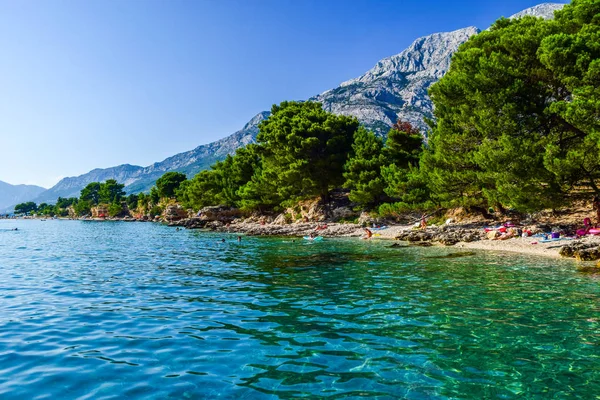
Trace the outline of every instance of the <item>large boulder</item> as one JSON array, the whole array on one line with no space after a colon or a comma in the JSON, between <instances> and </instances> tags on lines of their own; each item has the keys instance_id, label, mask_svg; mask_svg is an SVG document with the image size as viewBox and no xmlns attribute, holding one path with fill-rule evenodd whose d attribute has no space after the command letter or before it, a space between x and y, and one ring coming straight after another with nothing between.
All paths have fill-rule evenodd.
<instances>
[{"instance_id":1,"label":"large boulder","mask_svg":"<svg viewBox=\"0 0 600 400\"><path fill-rule=\"evenodd\" d=\"M344 219L351 219L356 218L358 217L358 213L352 210L350 207L344 206L345 207L341 207L333 208L331 211L331 217L333 221L338 221Z\"/></svg>"},{"instance_id":2,"label":"large boulder","mask_svg":"<svg viewBox=\"0 0 600 400\"><path fill-rule=\"evenodd\" d=\"M201 220L210 221L229 222L233 220L242 216L242 212L238 209L231 207L221 205L219 206L215 206L205 207L199 211L198 216Z\"/></svg>"},{"instance_id":3,"label":"large boulder","mask_svg":"<svg viewBox=\"0 0 600 400\"><path fill-rule=\"evenodd\" d=\"M91 213L93 218L105 218L109 217L108 207L107 207L103 205L99 205L91 208Z\"/></svg>"},{"instance_id":4,"label":"large boulder","mask_svg":"<svg viewBox=\"0 0 600 400\"><path fill-rule=\"evenodd\" d=\"M430 241L435 238L433 232L423 231L409 230L411 231L405 231L398 234L394 239L411 242L421 242Z\"/></svg>"},{"instance_id":5,"label":"large boulder","mask_svg":"<svg viewBox=\"0 0 600 400\"><path fill-rule=\"evenodd\" d=\"M163 213L164 219L168 222L172 222L181 220L187 218L188 215L187 211L180 205L176 204L174 205L170 205L166 207Z\"/></svg>"},{"instance_id":6,"label":"large boulder","mask_svg":"<svg viewBox=\"0 0 600 400\"><path fill-rule=\"evenodd\" d=\"M579 261L595 261L600 259L600 247L597 246L595 247L584 249L582 249L575 251L575 258Z\"/></svg>"},{"instance_id":7,"label":"large boulder","mask_svg":"<svg viewBox=\"0 0 600 400\"><path fill-rule=\"evenodd\" d=\"M586 243L579 241L575 241L564 246L560 249L559 254L564 257L568 257L570 258L575 257L577 252L584 250L590 249L599 246L596 244L590 243Z\"/></svg>"}]
</instances>

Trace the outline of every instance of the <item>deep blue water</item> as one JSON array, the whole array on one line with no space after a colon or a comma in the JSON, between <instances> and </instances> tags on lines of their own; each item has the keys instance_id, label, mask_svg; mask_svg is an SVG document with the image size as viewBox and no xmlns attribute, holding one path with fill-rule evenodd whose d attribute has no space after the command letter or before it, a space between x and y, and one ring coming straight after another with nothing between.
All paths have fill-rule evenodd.
<instances>
[{"instance_id":1,"label":"deep blue water","mask_svg":"<svg viewBox=\"0 0 600 400\"><path fill-rule=\"evenodd\" d=\"M491 253L448 259L435 257L461 251L453 248L388 248L389 242L366 242L339 239L313 243L290 239L246 237L238 244L234 236L184 231L155 224L64 221L0 221L0 399L245 398L391 398L430 399L461 398L596 398L600 393L600 275L580 272L573 262Z\"/></svg>"}]
</instances>

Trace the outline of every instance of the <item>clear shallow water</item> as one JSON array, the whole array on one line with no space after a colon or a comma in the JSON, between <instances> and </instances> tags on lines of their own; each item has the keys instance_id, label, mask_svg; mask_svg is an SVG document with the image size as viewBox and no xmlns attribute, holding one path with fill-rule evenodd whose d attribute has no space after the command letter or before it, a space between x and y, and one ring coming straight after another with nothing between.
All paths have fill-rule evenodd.
<instances>
[{"instance_id":1,"label":"clear shallow water","mask_svg":"<svg viewBox=\"0 0 600 400\"><path fill-rule=\"evenodd\" d=\"M600 276L580 273L571 262L489 253L454 259L431 258L460 251L456 249L390 249L386 243L333 240L314 243L277 238L244 238L241 244L232 236L183 231L154 224L59 221L0 221L0 398L14 399L197 398L413 398L595 398L600 392Z\"/></svg>"}]
</instances>

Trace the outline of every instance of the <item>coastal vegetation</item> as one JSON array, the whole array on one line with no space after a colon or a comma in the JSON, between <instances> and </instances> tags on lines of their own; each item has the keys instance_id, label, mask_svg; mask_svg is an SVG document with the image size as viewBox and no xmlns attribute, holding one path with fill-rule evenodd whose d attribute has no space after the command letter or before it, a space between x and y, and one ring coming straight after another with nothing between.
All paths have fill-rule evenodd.
<instances>
[{"instance_id":1,"label":"coastal vegetation","mask_svg":"<svg viewBox=\"0 0 600 400\"><path fill-rule=\"evenodd\" d=\"M305 200L318 199L326 205L333 190L343 189L354 208L392 218L406 212L458 207L477 212L512 210L523 213L567 207L579 200L600 196L600 28L600 3L593 0L575 0L549 20L527 16L516 19L500 19L490 29L472 37L454 55L448 73L429 90L436 110L428 132L421 132L407 121L398 121L383 138L361 126L356 118L329 113L317 102L285 102L273 106L269 118L261 122L256 142L238 150L190 179L180 172L167 172L149 192L125 196L123 185L113 180L90 183L81 192L80 199L61 199L53 206L24 203L17 206L14 212L64 215L69 206L75 215L90 215L92 207L105 206L110 216L118 216L128 211L153 217L163 212L167 205L174 202L195 211L207 206L223 205L249 212L281 212Z\"/></svg>"}]
</instances>

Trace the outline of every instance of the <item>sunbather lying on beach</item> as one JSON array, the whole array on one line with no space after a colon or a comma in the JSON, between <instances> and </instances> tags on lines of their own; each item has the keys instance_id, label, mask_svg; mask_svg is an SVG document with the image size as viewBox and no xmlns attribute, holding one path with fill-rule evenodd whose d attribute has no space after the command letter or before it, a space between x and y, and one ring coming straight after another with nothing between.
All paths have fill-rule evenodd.
<instances>
[{"instance_id":1,"label":"sunbather lying on beach","mask_svg":"<svg viewBox=\"0 0 600 400\"><path fill-rule=\"evenodd\" d=\"M514 228L510 228L504 233L500 234L500 235L495 237L493 240L505 240L519 236L518 235L518 231Z\"/></svg>"}]
</instances>

